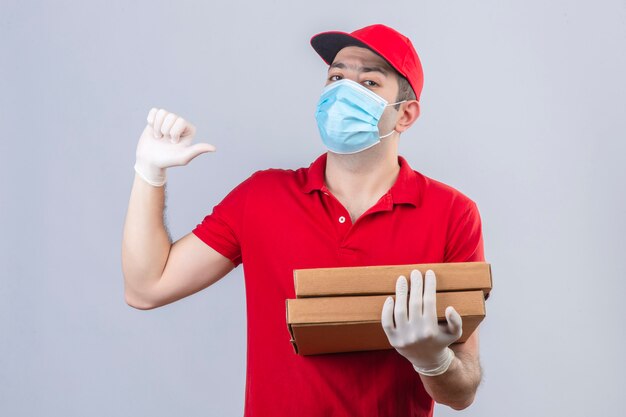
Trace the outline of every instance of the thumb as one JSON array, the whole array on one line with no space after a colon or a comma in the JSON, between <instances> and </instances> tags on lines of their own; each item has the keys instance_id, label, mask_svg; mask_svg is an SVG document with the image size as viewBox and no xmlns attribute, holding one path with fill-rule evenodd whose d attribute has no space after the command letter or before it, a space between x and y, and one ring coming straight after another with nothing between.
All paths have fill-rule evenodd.
<instances>
[{"instance_id":1,"label":"thumb","mask_svg":"<svg viewBox=\"0 0 626 417\"><path fill-rule=\"evenodd\" d=\"M209 152L213 152L217 149L213 145L206 143L198 143L186 148L184 154L185 160L188 162L195 158L197 156L203 153Z\"/></svg>"},{"instance_id":2,"label":"thumb","mask_svg":"<svg viewBox=\"0 0 626 417\"><path fill-rule=\"evenodd\" d=\"M445 311L446 320L448 325L448 332L454 337L454 341L461 337L462 333L462 319L458 312L452 306L448 306Z\"/></svg>"}]
</instances>

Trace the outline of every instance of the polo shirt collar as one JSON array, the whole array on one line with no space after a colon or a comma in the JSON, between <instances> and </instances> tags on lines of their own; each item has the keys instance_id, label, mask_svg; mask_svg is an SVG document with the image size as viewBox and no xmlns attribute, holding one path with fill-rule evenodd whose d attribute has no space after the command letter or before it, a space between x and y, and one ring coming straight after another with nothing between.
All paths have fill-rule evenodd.
<instances>
[{"instance_id":1,"label":"polo shirt collar","mask_svg":"<svg viewBox=\"0 0 626 417\"><path fill-rule=\"evenodd\" d=\"M398 161L400 166L400 170L397 179L387 194L391 196L393 204L401 204L403 203L410 204L416 207L420 206L420 191L418 174L412 169L408 163L402 156L398 155ZM327 190L324 180L327 157L327 153L323 153L309 166L305 180L301 188L303 192L309 193L315 190L323 191Z\"/></svg>"}]
</instances>

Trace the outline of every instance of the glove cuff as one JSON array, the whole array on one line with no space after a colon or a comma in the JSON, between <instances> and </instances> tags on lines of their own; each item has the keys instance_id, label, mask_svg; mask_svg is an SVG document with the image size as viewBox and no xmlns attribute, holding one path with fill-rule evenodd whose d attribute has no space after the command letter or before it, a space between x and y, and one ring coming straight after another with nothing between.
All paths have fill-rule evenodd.
<instances>
[{"instance_id":1,"label":"glove cuff","mask_svg":"<svg viewBox=\"0 0 626 417\"><path fill-rule=\"evenodd\" d=\"M442 374L447 371L450 365L455 357L454 351L448 347L446 347L446 355L443 363L435 368L431 369L419 367L414 364L413 365L414 368L419 374L427 376L437 376Z\"/></svg>"},{"instance_id":2,"label":"glove cuff","mask_svg":"<svg viewBox=\"0 0 626 417\"><path fill-rule=\"evenodd\" d=\"M153 173L152 175L148 175L146 168L141 166L137 161L134 166L134 169L139 176L146 182L151 185L157 187L163 186L166 182L166 169L159 169L157 173Z\"/></svg>"}]
</instances>

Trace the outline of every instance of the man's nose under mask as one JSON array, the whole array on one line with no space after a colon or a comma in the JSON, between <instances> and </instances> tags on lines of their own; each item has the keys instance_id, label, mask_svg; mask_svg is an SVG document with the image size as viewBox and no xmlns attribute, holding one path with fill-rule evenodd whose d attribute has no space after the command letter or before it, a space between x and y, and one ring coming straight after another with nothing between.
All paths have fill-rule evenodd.
<instances>
[{"instance_id":1,"label":"man's nose under mask","mask_svg":"<svg viewBox=\"0 0 626 417\"><path fill-rule=\"evenodd\" d=\"M386 100L358 83L348 79L343 79L332 83L324 88L318 102L315 115L319 131L324 145L332 152L342 154L351 154L363 151L379 143L380 139L388 137L394 133L395 129L385 135L379 136L378 123L386 107L405 102L406 100L388 104Z\"/></svg>"}]
</instances>

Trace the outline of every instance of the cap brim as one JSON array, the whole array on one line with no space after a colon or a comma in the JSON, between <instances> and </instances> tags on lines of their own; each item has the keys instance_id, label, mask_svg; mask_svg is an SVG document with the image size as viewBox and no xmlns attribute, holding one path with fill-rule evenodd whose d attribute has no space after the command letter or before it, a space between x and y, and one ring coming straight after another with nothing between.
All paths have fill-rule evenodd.
<instances>
[{"instance_id":1,"label":"cap brim","mask_svg":"<svg viewBox=\"0 0 626 417\"><path fill-rule=\"evenodd\" d=\"M369 46L361 41L357 39L350 34L345 32L333 31L328 32L322 32L312 37L310 41L311 45L314 49L328 65L332 64L337 53L343 48L349 46L358 46L370 49L374 52L378 53Z\"/></svg>"}]
</instances>

